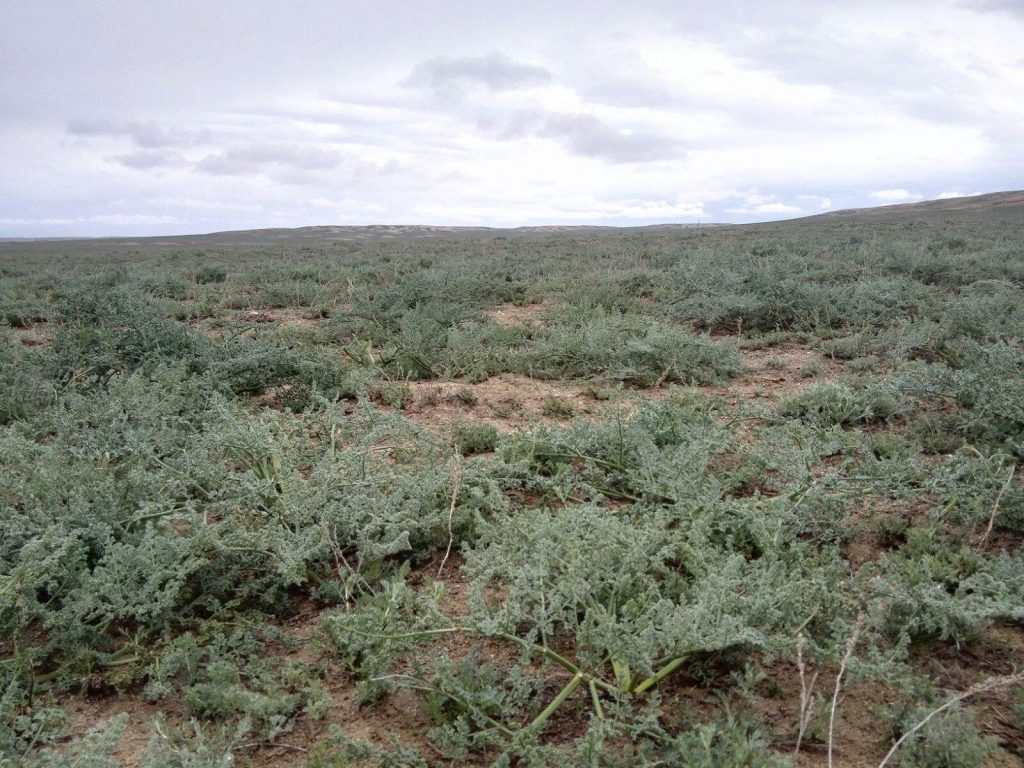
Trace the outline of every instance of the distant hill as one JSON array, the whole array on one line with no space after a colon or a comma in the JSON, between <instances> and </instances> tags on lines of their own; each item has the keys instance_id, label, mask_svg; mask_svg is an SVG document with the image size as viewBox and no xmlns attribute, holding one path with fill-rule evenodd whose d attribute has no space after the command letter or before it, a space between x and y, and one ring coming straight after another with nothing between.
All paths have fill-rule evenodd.
<instances>
[{"instance_id":1,"label":"distant hill","mask_svg":"<svg viewBox=\"0 0 1024 768\"><path fill-rule=\"evenodd\" d=\"M201 245L227 244L320 243L336 241L402 240L445 238L508 237L514 238L558 234L596 235L608 233L651 233L695 229L699 227L742 226L761 226L761 224L733 225L714 223L667 223L647 226L623 227L587 225L554 225L507 228L422 225L332 225L216 232L207 234L137 239L152 242L183 243ZM1024 191L1006 191L973 196L833 211L803 218L772 222L774 226L835 220L854 221L895 221L920 218L978 216L988 216L1024 221Z\"/></svg>"},{"instance_id":2,"label":"distant hill","mask_svg":"<svg viewBox=\"0 0 1024 768\"><path fill-rule=\"evenodd\" d=\"M1005 191L978 195L900 204L838 210L812 216L806 219L869 217L900 218L923 215L948 214L999 214L1024 215L1024 191Z\"/></svg>"},{"instance_id":3,"label":"distant hill","mask_svg":"<svg viewBox=\"0 0 1024 768\"><path fill-rule=\"evenodd\" d=\"M920 202L838 210L795 219L738 225L719 223L670 223L630 227L587 225L548 225L508 228L424 225L330 225L226 231L203 234L144 237L92 238L0 238L0 243L41 246L45 243L85 241L95 244L146 245L296 245L352 241L439 239L462 238L520 238L559 234L590 236L619 233L665 233L674 231L723 226L750 227L765 226L774 228L832 221L854 223L874 221L896 223L921 219L954 221L964 218L1024 224L1024 190L1018 190Z\"/></svg>"},{"instance_id":4,"label":"distant hill","mask_svg":"<svg viewBox=\"0 0 1024 768\"><path fill-rule=\"evenodd\" d=\"M197 235L170 236L155 238L133 238L171 242L205 244L263 244L281 242L317 242L379 240L405 240L439 238L486 237L523 237L561 233L576 234L595 234L628 231L637 232L682 229L723 225L719 224L670 223L639 227L623 227L588 225L549 225L508 228L424 225L327 225L302 227L229 231Z\"/></svg>"}]
</instances>

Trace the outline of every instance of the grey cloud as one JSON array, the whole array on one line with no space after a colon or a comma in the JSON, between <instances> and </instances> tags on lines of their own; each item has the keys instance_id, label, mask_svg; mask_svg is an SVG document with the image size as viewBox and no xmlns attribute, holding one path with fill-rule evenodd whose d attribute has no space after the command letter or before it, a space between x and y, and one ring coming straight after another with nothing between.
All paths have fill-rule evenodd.
<instances>
[{"instance_id":1,"label":"grey cloud","mask_svg":"<svg viewBox=\"0 0 1024 768\"><path fill-rule=\"evenodd\" d=\"M140 170L154 170L164 168L182 167L188 163L179 153L150 150L142 150L135 152L124 154L108 156L107 160L131 169Z\"/></svg>"},{"instance_id":2,"label":"grey cloud","mask_svg":"<svg viewBox=\"0 0 1024 768\"><path fill-rule=\"evenodd\" d=\"M294 144L253 144L245 146L231 147L217 153L208 155L195 164L195 170L211 175L235 177L248 176L264 176L283 183L292 184L304 184L324 181L328 177L343 174L350 177L389 173L397 169L394 164L379 165L364 161L347 153Z\"/></svg>"},{"instance_id":3,"label":"grey cloud","mask_svg":"<svg viewBox=\"0 0 1024 768\"><path fill-rule=\"evenodd\" d=\"M963 122L965 112L971 111L977 87L970 76L950 63L941 53L910 37L894 40L878 38L869 41L850 39L818 24L787 27L770 26L757 29L755 34L721 38L717 42L739 61L751 67L772 73L784 82L805 85L827 86L838 93L868 99L874 104L886 103L908 115L926 120L937 119L941 122Z\"/></svg>"},{"instance_id":4,"label":"grey cloud","mask_svg":"<svg viewBox=\"0 0 1024 768\"><path fill-rule=\"evenodd\" d=\"M517 62L502 53L496 51L483 56L453 57L439 56L422 63L415 68L405 81L409 85L428 88L438 95L452 97L461 96L466 86L472 84L479 84L493 91L502 91L543 84L552 81L552 73L544 67Z\"/></svg>"},{"instance_id":5,"label":"grey cloud","mask_svg":"<svg viewBox=\"0 0 1024 768\"><path fill-rule=\"evenodd\" d=\"M91 137L129 138L139 147L149 149L194 146L210 143L210 133L206 130L186 130L162 127L152 122L132 122L117 124L102 120L72 120L67 123L66 130L73 135Z\"/></svg>"},{"instance_id":6,"label":"grey cloud","mask_svg":"<svg viewBox=\"0 0 1024 768\"><path fill-rule=\"evenodd\" d=\"M9 4L0 36L0 212L29 231L46 235L46 221L108 213L131 200L131 212L162 214L168 207L146 195L226 201L258 208L181 208L184 230L311 223L328 212L307 202L320 197L370 203L350 215L383 221L423 216L449 221L485 198L481 219L540 221L563 214L610 222L623 214L588 203L596 189L616 200L715 199L724 190L760 185L779 197L764 203L724 200L720 206L805 205L794 195L815 193L844 208L872 203L868 189L973 190L1019 187L1024 167L1019 150L1022 122L1014 99L1022 0L937 0L754 3L749 0L656 0L634 4L521 2L482 7L462 0L442 4L270 3L223 0L217 13L199 12L199 0L141 2L39 0ZM723 70L699 67L722 82L714 88L684 67L704 47L727 58ZM508 174L509 146L497 142L522 136L564 151L524 153ZM934 126L915 143L908 115ZM134 232L174 229L177 225L139 223ZM101 234L104 226L91 219L76 232ZM401 174L378 158L401 157ZM677 173L675 158L690 160L686 175Z\"/></svg>"},{"instance_id":7,"label":"grey cloud","mask_svg":"<svg viewBox=\"0 0 1024 768\"><path fill-rule=\"evenodd\" d=\"M340 153L309 147L273 144L260 144L227 149L218 153L208 155L196 164L196 169L212 175L233 176L241 176L257 174L275 166L305 171L327 171L335 169L341 164L343 157Z\"/></svg>"},{"instance_id":8,"label":"grey cloud","mask_svg":"<svg viewBox=\"0 0 1024 768\"><path fill-rule=\"evenodd\" d=\"M970 0L970 2L962 2L960 6L968 10L975 11L1004 12L1024 19L1024 5L1018 0Z\"/></svg>"},{"instance_id":9,"label":"grey cloud","mask_svg":"<svg viewBox=\"0 0 1024 768\"><path fill-rule=\"evenodd\" d=\"M129 126L129 134L140 147L151 148L199 145L209 143L211 134L205 130L194 131L162 128L151 123L142 124L134 123Z\"/></svg>"},{"instance_id":10,"label":"grey cloud","mask_svg":"<svg viewBox=\"0 0 1024 768\"><path fill-rule=\"evenodd\" d=\"M86 136L116 136L122 133L114 124L107 121L93 120L73 120L68 122L66 128L67 132L73 135Z\"/></svg>"},{"instance_id":11,"label":"grey cloud","mask_svg":"<svg viewBox=\"0 0 1024 768\"><path fill-rule=\"evenodd\" d=\"M683 154L683 147L679 141L671 137L647 132L618 130L593 115L584 113L549 113L523 111L504 121L485 118L478 123L481 128L490 132L500 139L535 137L556 140L575 155L602 159L614 163L645 162L678 157Z\"/></svg>"}]
</instances>

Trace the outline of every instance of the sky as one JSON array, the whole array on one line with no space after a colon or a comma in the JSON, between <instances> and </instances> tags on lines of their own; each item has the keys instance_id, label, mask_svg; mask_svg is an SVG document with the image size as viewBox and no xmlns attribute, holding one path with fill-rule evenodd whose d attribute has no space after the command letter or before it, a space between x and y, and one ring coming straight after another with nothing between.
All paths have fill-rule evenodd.
<instances>
[{"instance_id":1,"label":"sky","mask_svg":"<svg viewBox=\"0 0 1024 768\"><path fill-rule=\"evenodd\" d=\"M640 225L667 222L749 222L803 216L830 210L1024 188L1024 0L776 0L461 2L202 0L0 0L0 237L148 235L332 224L417 224L511 226L554 224Z\"/></svg>"}]
</instances>

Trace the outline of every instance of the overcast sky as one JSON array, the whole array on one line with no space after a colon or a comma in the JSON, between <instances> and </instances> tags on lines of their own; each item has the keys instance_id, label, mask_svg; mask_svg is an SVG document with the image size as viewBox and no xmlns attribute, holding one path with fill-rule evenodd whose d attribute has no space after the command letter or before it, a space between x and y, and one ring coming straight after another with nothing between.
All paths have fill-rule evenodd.
<instances>
[{"instance_id":1,"label":"overcast sky","mask_svg":"<svg viewBox=\"0 0 1024 768\"><path fill-rule=\"evenodd\" d=\"M643 224L670 221L753 221L804 215L834 209L1024 187L1024 0L702 1L387 2L226 0L60 0L0 0L0 236L135 235L319 224L420 223L507 226L548 223Z\"/></svg>"}]
</instances>

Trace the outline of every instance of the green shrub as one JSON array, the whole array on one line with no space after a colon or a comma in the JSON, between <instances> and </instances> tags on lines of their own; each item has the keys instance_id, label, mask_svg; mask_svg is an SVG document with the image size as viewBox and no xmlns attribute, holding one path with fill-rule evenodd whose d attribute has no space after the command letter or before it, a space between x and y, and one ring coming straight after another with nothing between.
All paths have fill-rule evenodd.
<instances>
[{"instance_id":1,"label":"green shrub","mask_svg":"<svg viewBox=\"0 0 1024 768\"><path fill-rule=\"evenodd\" d=\"M452 439L459 451L464 455L469 455L494 451L498 441L497 429L492 425L486 423L461 421L454 424L452 428Z\"/></svg>"},{"instance_id":2,"label":"green shrub","mask_svg":"<svg viewBox=\"0 0 1024 768\"><path fill-rule=\"evenodd\" d=\"M403 410L411 402L412 394L411 388L407 383L401 382L390 382L381 386L378 391L379 397L381 402L397 410Z\"/></svg>"},{"instance_id":3,"label":"green shrub","mask_svg":"<svg viewBox=\"0 0 1024 768\"><path fill-rule=\"evenodd\" d=\"M121 715L104 722L91 726L82 737L61 749L47 748L37 755L26 755L26 759L16 763L21 768L64 768L68 766L87 768L118 768L118 763L113 756L127 722L127 715Z\"/></svg>"},{"instance_id":4,"label":"green shrub","mask_svg":"<svg viewBox=\"0 0 1024 768\"><path fill-rule=\"evenodd\" d=\"M541 378L578 378L595 376L641 386L667 382L714 382L738 373L742 368L738 352L728 344L713 344L708 337L695 335L687 331L667 327L633 316L578 311L575 315L571 313L547 325L520 351L512 355L510 365L514 371Z\"/></svg>"},{"instance_id":5,"label":"green shrub","mask_svg":"<svg viewBox=\"0 0 1024 768\"><path fill-rule=\"evenodd\" d=\"M1024 561L1019 553L982 557L967 546L959 547L943 538L934 528L910 528L902 549L881 558L879 574L872 580L872 625L899 648L909 649L912 645L933 640L954 642L959 645L976 641L987 627L999 620L1019 621L1024 615Z\"/></svg>"},{"instance_id":6,"label":"green shrub","mask_svg":"<svg viewBox=\"0 0 1024 768\"><path fill-rule=\"evenodd\" d=\"M58 317L55 310L42 303L28 303L5 307L2 312L3 319L11 328L31 328L34 324L52 322Z\"/></svg>"},{"instance_id":7,"label":"green shrub","mask_svg":"<svg viewBox=\"0 0 1024 768\"><path fill-rule=\"evenodd\" d=\"M56 387L45 375L41 358L24 351L14 344L13 340L0 337L0 427L18 420L25 419L56 401Z\"/></svg>"},{"instance_id":8,"label":"green shrub","mask_svg":"<svg viewBox=\"0 0 1024 768\"><path fill-rule=\"evenodd\" d=\"M460 387L454 394L454 398L460 403L465 406L470 407L476 404L478 401L477 395L471 387Z\"/></svg>"},{"instance_id":9,"label":"green shrub","mask_svg":"<svg viewBox=\"0 0 1024 768\"><path fill-rule=\"evenodd\" d=\"M981 768L997 745L997 740L991 736L981 734L974 723L974 713L972 709L962 706L956 706L932 720L900 747L895 764L904 768ZM913 710L904 720L904 726L911 727L930 713L927 708L920 707Z\"/></svg>"},{"instance_id":10,"label":"green shrub","mask_svg":"<svg viewBox=\"0 0 1024 768\"><path fill-rule=\"evenodd\" d=\"M159 717L154 724L155 733L142 757L141 768L228 768L235 764L235 750L246 742L248 727L246 722L206 725L193 719L185 722L179 726L166 722L165 718Z\"/></svg>"},{"instance_id":11,"label":"green shrub","mask_svg":"<svg viewBox=\"0 0 1024 768\"><path fill-rule=\"evenodd\" d=\"M822 375L825 371L825 367L820 361L812 360L802 365L798 371L798 375L802 378L814 378Z\"/></svg>"},{"instance_id":12,"label":"green shrub","mask_svg":"<svg viewBox=\"0 0 1024 768\"><path fill-rule=\"evenodd\" d=\"M731 520L725 511L714 510L682 522L674 514L648 515L641 526L627 515L612 516L596 507L576 507L556 511L528 510L485 529L481 541L468 552L465 568L473 583L472 606L480 625L517 629L532 638L568 637L576 647L575 659L582 668L601 675L609 659L616 681L627 690L652 686L652 677L700 655L735 648L769 648L781 641L790 625L814 610L830 610L824 566L803 555L792 559L761 545L762 557L746 558L742 518ZM486 598L492 589L500 589L501 601L495 605ZM708 540L708 526L727 526ZM687 552L685 565L676 560L677 553Z\"/></svg>"},{"instance_id":13,"label":"green shrub","mask_svg":"<svg viewBox=\"0 0 1024 768\"><path fill-rule=\"evenodd\" d=\"M206 339L194 333L185 325L157 314L143 298L127 289L83 290L71 297L62 310L63 320L54 337L52 353L47 362L53 378L63 383L75 381L87 384L104 383L117 372L129 373L170 362L183 361L194 370L202 370L208 362L210 347Z\"/></svg>"},{"instance_id":14,"label":"green shrub","mask_svg":"<svg viewBox=\"0 0 1024 768\"><path fill-rule=\"evenodd\" d=\"M815 385L783 402L780 411L782 415L797 418L822 426L860 424L888 421L909 411L909 404L900 394L887 388L874 385L855 389L843 383L828 383Z\"/></svg>"},{"instance_id":15,"label":"green shrub","mask_svg":"<svg viewBox=\"0 0 1024 768\"><path fill-rule=\"evenodd\" d=\"M559 419L567 419L572 417L575 413L575 409L571 403L564 399L551 395L545 397L542 407L542 414L550 418Z\"/></svg>"},{"instance_id":16,"label":"green shrub","mask_svg":"<svg viewBox=\"0 0 1024 768\"><path fill-rule=\"evenodd\" d=\"M200 267L195 271L193 278L194 282L201 285L222 283L226 281L228 275L227 270L223 265L208 264Z\"/></svg>"}]
</instances>

